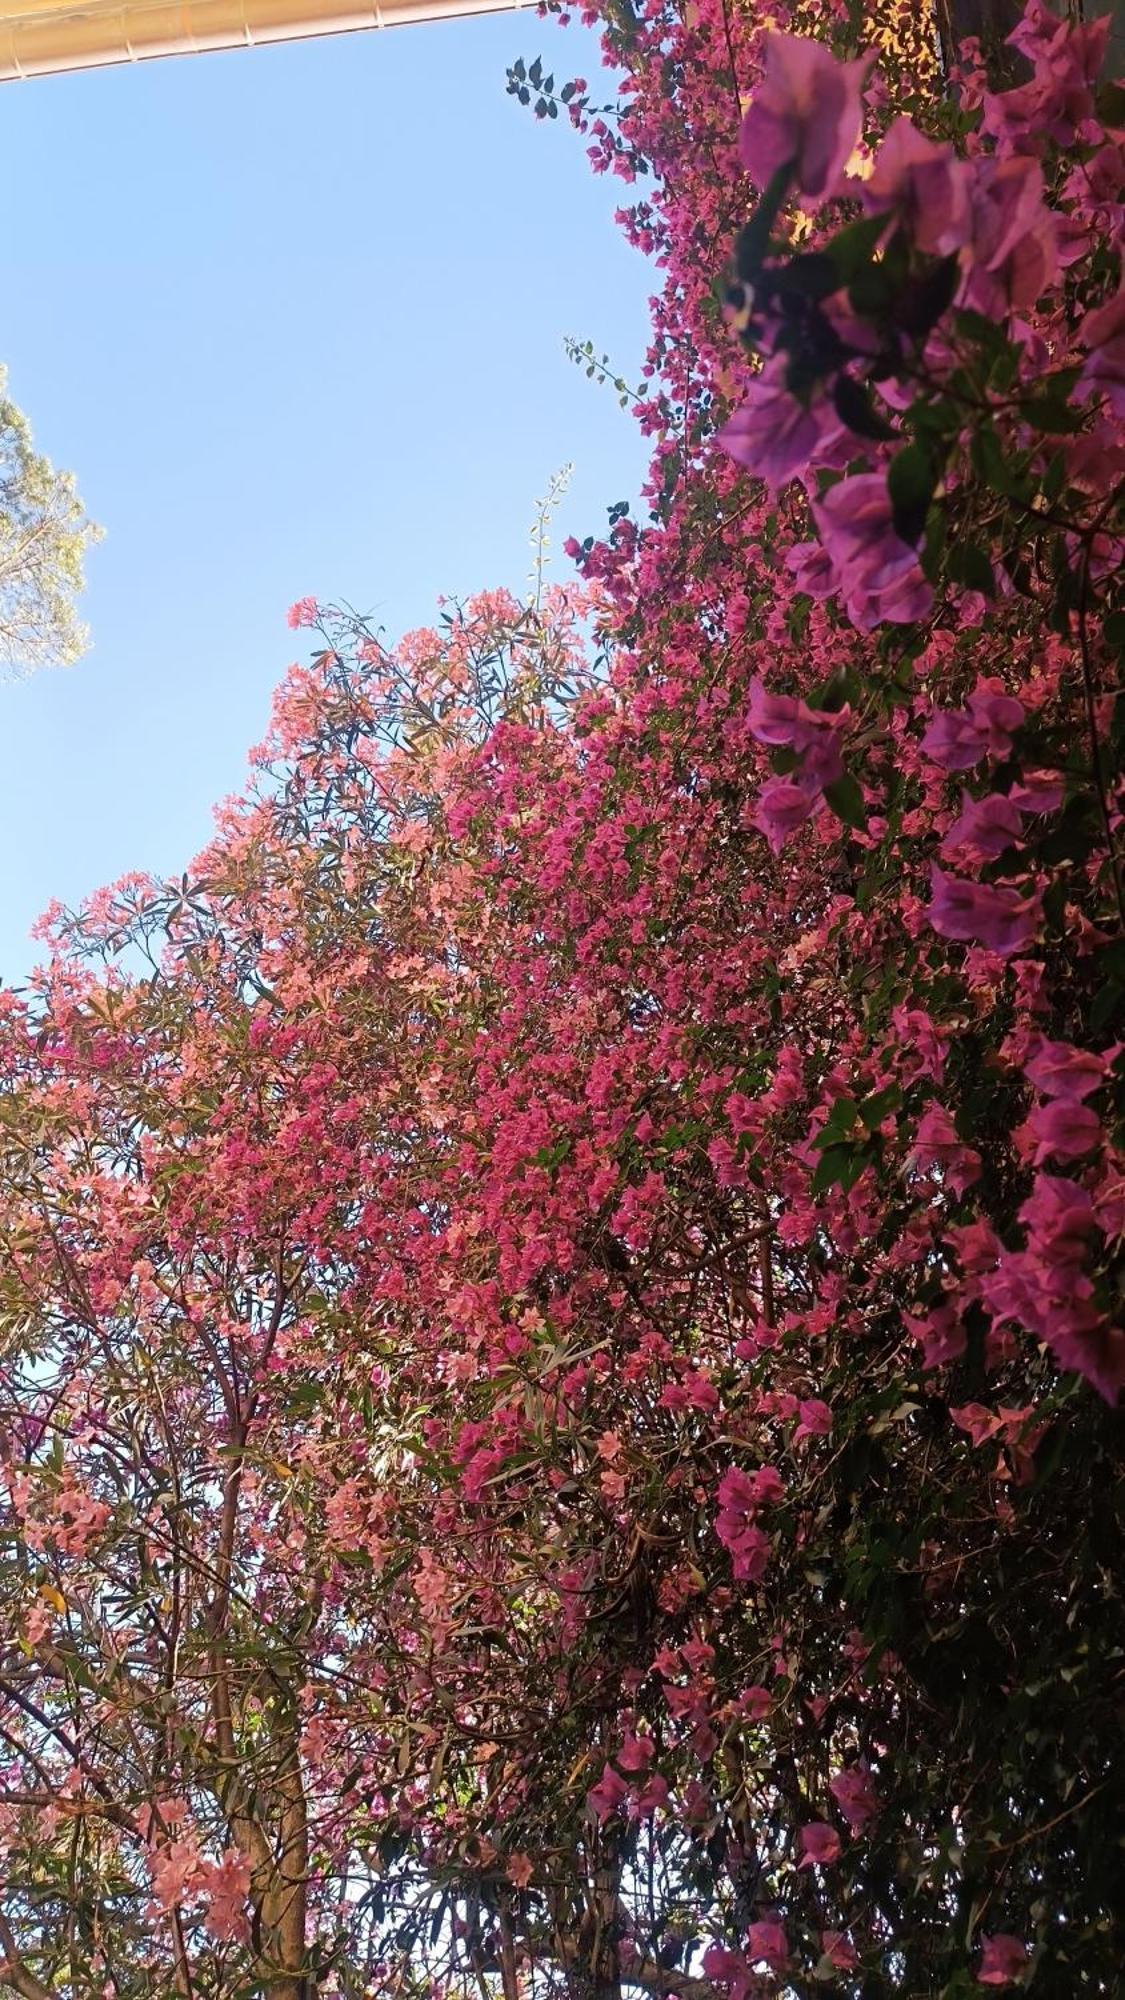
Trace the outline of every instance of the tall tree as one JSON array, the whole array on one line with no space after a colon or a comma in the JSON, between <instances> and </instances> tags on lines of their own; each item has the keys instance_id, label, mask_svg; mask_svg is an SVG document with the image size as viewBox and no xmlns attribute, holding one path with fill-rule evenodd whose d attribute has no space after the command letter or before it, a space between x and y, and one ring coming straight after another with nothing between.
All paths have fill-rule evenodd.
<instances>
[{"instance_id":1,"label":"tall tree","mask_svg":"<svg viewBox=\"0 0 1125 2000\"><path fill-rule=\"evenodd\" d=\"M0 671L24 674L45 666L70 664L84 652L88 636L76 613L74 600L84 586L84 554L101 533L87 517L72 474L56 471L47 458L34 450L28 419L6 394L7 371L0 367Z\"/></svg>"}]
</instances>

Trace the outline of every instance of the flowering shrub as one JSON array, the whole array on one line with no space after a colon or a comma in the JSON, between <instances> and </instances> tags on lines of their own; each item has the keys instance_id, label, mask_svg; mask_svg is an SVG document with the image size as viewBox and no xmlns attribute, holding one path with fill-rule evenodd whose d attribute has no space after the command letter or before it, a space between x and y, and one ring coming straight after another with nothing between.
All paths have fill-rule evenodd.
<instances>
[{"instance_id":1,"label":"flowering shrub","mask_svg":"<svg viewBox=\"0 0 1125 2000\"><path fill-rule=\"evenodd\" d=\"M50 963L0 1017L3 1611L2 1974L23 1994L531 1996L963 1995L988 1986L1112 1994L1120 1966L1118 1679L1123 1650L1121 994L1117 359L1121 144L1094 87L1098 34L1031 9L1020 32L1032 79L997 97L967 57L954 103L910 8L797 7L769 28L712 0L614 4L605 39L623 78L612 114L524 68L640 196L622 222L664 273L639 418L655 439L648 522L623 514L576 552L585 581L528 609L491 594L397 645L303 598L290 615L317 650L284 684L246 796L222 809L214 843L178 884L133 879L47 926ZM710 281L723 245L737 241L739 292L723 304Z\"/></svg>"}]
</instances>

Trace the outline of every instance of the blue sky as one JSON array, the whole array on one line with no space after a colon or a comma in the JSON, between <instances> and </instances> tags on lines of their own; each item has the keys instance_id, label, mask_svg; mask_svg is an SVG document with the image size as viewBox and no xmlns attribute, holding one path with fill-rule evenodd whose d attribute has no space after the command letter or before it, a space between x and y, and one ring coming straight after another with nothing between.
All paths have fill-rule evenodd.
<instances>
[{"instance_id":1,"label":"blue sky","mask_svg":"<svg viewBox=\"0 0 1125 2000\"><path fill-rule=\"evenodd\" d=\"M0 87L0 165L10 191L0 272L0 354L41 449L77 473L86 505L108 534L91 556L84 607L95 647L74 669L1 686L0 977L17 983L38 957L26 928L53 896L70 902L132 868L178 873L208 838L211 803L241 787L247 748L262 735L272 687L308 643L284 625L289 602L306 594L349 599L395 632L431 618L436 597L526 577L534 502L566 460L576 468L555 532L557 574L564 535L600 530L608 505L637 491L645 453L629 417L564 357L563 334L591 337L631 377L643 348L650 273L612 224L623 186L594 177L569 124L539 125L504 92L507 62L542 52L558 77L595 74L595 43L583 31L511 14L120 68Z\"/></svg>"}]
</instances>

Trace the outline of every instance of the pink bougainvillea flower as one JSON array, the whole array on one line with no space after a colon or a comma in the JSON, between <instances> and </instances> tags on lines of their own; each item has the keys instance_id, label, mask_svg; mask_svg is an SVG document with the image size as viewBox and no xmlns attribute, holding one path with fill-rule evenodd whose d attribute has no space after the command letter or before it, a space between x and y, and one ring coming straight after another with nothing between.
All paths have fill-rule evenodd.
<instances>
[{"instance_id":1,"label":"pink bougainvillea flower","mask_svg":"<svg viewBox=\"0 0 1125 2000\"><path fill-rule=\"evenodd\" d=\"M799 1421L793 1433L794 1443L805 1437L818 1437L830 1435L833 1425L832 1412L828 1404L820 1399L810 1398L801 1402L799 1406Z\"/></svg>"},{"instance_id":2,"label":"pink bougainvillea flower","mask_svg":"<svg viewBox=\"0 0 1125 2000\"><path fill-rule=\"evenodd\" d=\"M1000 1239L987 1220L979 1218L968 1224L952 1226L947 1232L949 1242L959 1259L966 1276L972 1277L994 1268L1002 1248Z\"/></svg>"},{"instance_id":3,"label":"pink bougainvillea flower","mask_svg":"<svg viewBox=\"0 0 1125 2000\"><path fill-rule=\"evenodd\" d=\"M517 1852L510 1857L505 1870L508 1879L520 1890L526 1889L533 1878L534 1871L532 1862L525 1852Z\"/></svg>"},{"instance_id":4,"label":"pink bougainvillea flower","mask_svg":"<svg viewBox=\"0 0 1125 2000\"><path fill-rule=\"evenodd\" d=\"M881 622L904 623L924 616L932 602L932 592L922 573L915 549L903 541L894 530L892 505L885 475L871 472L839 480L811 507L825 550L838 577L848 615L860 630L870 630Z\"/></svg>"},{"instance_id":5,"label":"pink bougainvillea flower","mask_svg":"<svg viewBox=\"0 0 1125 2000\"><path fill-rule=\"evenodd\" d=\"M1062 777L1058 773L1049 771L1031 771L1025 773L1021 782L1013 786L1009 797L1023 815L1032 816L1054 812L1062 805L1066 793Z\"/></svg>"},{"instance_id":6,"label":"pink bougainvillea flower","mask_svg":"<svg viewBox=\"0 0 1125 2000\"><path fill-rule=\"evenodd\" d=\"M838 586L838 579L827 552L819 541L808 541L795 544L786 553L786 566L794 576L798 589L819 602L832 595Z\"/></svg>"},{"instance_id":7,"label":"pink bougainvillea flower","mask_svg":"<svg viewBox=\"0 0 1125 2000\"><path fill-rule=\"evenodd\" d=\"M810 709L803 700L768 693L757 675L751 683L747 712L748 727L755 740L770 747L791 747L800 754L801 764L791 781L808 794L815 810L818 791L838 780L844 771L839 736L851 716L848 708L832 713ZM777 817L768 799L764 817L755 821L771 841L771 826ZM783 797L779 792L770 797ZM779 822L777 832L782 837Z\"/></svg>"},{"instance_id":8,"label":"pink bougainvillea flower","mask_svg":"<svg viewBox=\"0 0 1125 2000\"><path fill-rule=\"evenodd\" d=\"M1086 23L1063 20L1048 10L1030 5L1007 40L1033 64L1034 74L1029 82L1001 93L984 93L983 129L995 139L1000 150L1025 152L1041 148L1049 139L1061 146L1073 145L1081 127L1096 109L1093 85L1104 58L1111 21L1109 13Z\"/></svg>"},{"instance_id":9,"label":"pink bougainvillea flower","mask_svg":"<svg viewBox=\"0 0 1125 2000\"><path fill-rule=\"evenodd\" d=\"M757 1985L749 1963L742 1953L733 1951L717 1943L711 1943L704 1952L702 1964L706 1978L726 1990L732 2000L745 2000L752 1986Z\"/></svg>"},{"instance_id":10,"label":"pink bougainvillea flower","mask_svg":"<svg viewBox=\"0 0 1125 2000\"><path fill-rule=\"evenodd\" d=\"M1076 395L1087 398L1095 394L1104 394L1115 417L1125 418L1125 282L1120 289L1102 306L1087 314L1080 329L1080 337L1088 356L1082 370Z\"/></svg>"},{"instance_id":11,"label":"pink bougainvillea flower","mask_svg":"<svg viewBox=\"0 0 1125 2000\"><path fill-rule=\"evenodd\" d=\"M966 1337L963 1325L951 1305L941 1305L922 1317L903 1313L903 1320L908 1330L922 1345L922 1367L926 1372L949 1365L961 1357L966 1348Z\"/></svg>"},{"instance_id":12,"label":"pink bougainvillea flower","mask_svg":"<svg viewBox=\"0 0 1125 2000\"><path fill-rule=\"evenodd\" d=\"M987 754L1000 758L1007 756L1012 749L1012 734L1023 722L1025 712L1021 703L1007 693L995 676L978 680L965 709L941 710L933 714L921 741L922 753L946 771L970 770Z\"/></svg>"},{"instance_id":13,"label":"pink bougainvillea flower","mask_svg":"<svg viewBox=\"0 0 1125 2000\"><path fill-rule=\"evenodd\" d=\"M758 1469L752 1477L751 1483L756 1505L769 1506L779 1503L784 1497L785 1489L783 1480L774 1466L766 1465Z\"/></svg>"},{"instance_id":14,"label":"pink bougainvillea flower","mask_svg":"<svg viewBox=\"0 0 1125 2000\"><path fill-rule=\"evenodd\" d=\"M1014 889L973 883L947 874L934 863L931 869L931 900L927 913L932 929L951 940L980 943L1001 956L1009 956L1026 948L1038 934L1041 910L1038 896L1023 898Z\"/></svg>"},{"instance_id":15,"label":"pink bougainvillea flower","mask_svg":"<svg viewBox=\"0 0 1125 2000\"><path fill-rule=\"evenodd\" d=\"M852 1831L859 1832L878 1814L879 1804L869 1769L862 1761L840 1772L830 1783L829 1789Z\"/></svg>"},{"instance_id":16,"label":"pink bougainvillea flower","mask_svg":"<svg viewBox=\"0 0 1125 2000\"><path fill-rule=\"evenodd\" d=\"M587 1805L600 1821L622 1807L628 1796L628 1785L608 1762L604 1765L602 1775L597 1785L591 1788L587 1794Z\"/></svg>"},{"instance_id":17,"label":"pink bougainvillea flower","mask_svg":"<svg viewBox=\"0 0 1125 2000\"><path fill-rule=\"evenodd\" d=\"M970 194L970 234L965 260L968 275L961 301L983 313L998 315L1032 306L1058 273L1059 261L1055 218L1044 201L1042 174L1035 160L1018 156L1001 159L979 154L973 161L973 181Z\"/></svg>"},{"instance_id":18,"label":"pink bougainvillea flower","mask_svg":"<svg viewBox=\"0 0 1125 2000\"><path fill-rule=\"evenodd\" d=\"M770 747L791 746L801 751L840 718L812 709L801 699L769 693L758 675L751 679L746 711L748 727L756 741Z\"/></svg>"},{"instance_id":19,"label":"pink bougainvillea flower","mask_svg":"<svg viewBox=\"0 0 1125 2000\"><path fill-rule=\"evenodd\" d=\"M800 1828L800 1837L802 1845L802 1858L798 1865L802 1868L830 1865L838 1859L841 1851L840 1836L833 1826L824 1822L814 1822Z\"/></svg>"},{"instance_id":20,"label":"pink bougainvillea flower","mask_svg":"<svg viewBox=\"0 0 1125 2000\"><path fill-rule=\"evenodd\" d=\"M1007 692L1002 681L996 676L980 677L968 699L968 711L985 736L985 746L989 754L997 758L1007 757L1012 747L1012 735L1023 723L1025 715L1023 704Z\"/></svg>"},{"instance_id":21,"label":"pink bougainvillea flower","mask_svg":"<svg viewBox=\"0 0 1125 2000\"><path fill-rule=\"evenodd\" d=\"M757 1496L752 1476L745 1473L740 1469L731 1467L723 1475L718 1486L718 1497L720 1508L720 1521L728 1517L730 1522L736 1525L757 1507Z\"/></svg>"},{"instance_id":22,"label":"pink bougainvillea flower","mask_svg":"<svg viewBox=\"0 0 1125 2000\"><path fill-rule=\"evenodd\" d=\"M948 1110L932 1102L919 1117L908 1159L917 1170L924 1173L936 1167L955 1193L959 1195L980 1178L980 1157L976 1150L962 1143Z\"/></svg>"},{"instance_id":23,"label":"pink bougainvillea flower","mask_svg":"<svg viewBox=\"0 0 1125 2000\"><path fill-rule=\"evenodd\" d=\"M748 1476L737 1468L730 1468L723 1476L718 1489L719 1510L715 1525L717 1537L730 1552L735 1580L756 1580L764 1573L770 1549L768 1538L756 1525L757 1509L775 1496L769 1486L764 1487L759 1483L773 1468L763 1468L759 1474Z\"/></svg>"},{"instance_id":24,"label":"pink bougainvillea flower","mask_svg":"<svg viewBox=\"0 0 1125 2000\"><path fill-rule=\"evenodd\" d=\"M1026 1971L1028 1963L1027 1951L1023 1943L1013 1935L1001 1933L981 1938L981 1959L977 1974L978 1983L993 1986L1008 1985L1021 1978Z\"/></svg>"},{"instance_id":25,"label":"pink bougainvillea flower","mask_svg":"<svg viewBox=\"0 0 1125 2000\"><path fill-rule=\"evenodd\" d=\"M985 754L986 739L984 730L966 709L941 710L933 715L921 739L921 751L932 763L949 772L969 770L979 763Z\"/></svg>"},{"instance_id":26,"label":"pink bougainvillea flower","mask_svg":"<svg viewBox=\"0 0 1125 2000\"><path fill-rule=\"evenodd\" d=\"M1016 1134L1017 1149L1037 1166L1051 1158L1069 1159L1081 1157L1100 1143L1103 1128L1096 1114L1089 1106L1070 1099L1058 1098L1035 1107Z\"/></svg>"},{"instance_id":27,"label":"pink bougainvillea flower","mask_svg":"<svg viewBox=\"0 0 1125 2000\"><path fill-rule=\"evenodd\" d=\"M789 1944L784 1925L775 1918L766 1918L750 1924L748 1931L748 1955L753 1962L764 1961L773 1971L783 1971L789 1962Z\"/></svg>"},{"instance_id":28,"label":"pink bougainvillea flower","mask_svg":"<svg viewBox=\"0 0 1125 2000\"><path fill-rule=\"evenodd\" d=\"M861 188L864 205L873 212L895 211L919 249L931 253L949 253L963 241L968 228L971 169L946 146L926 138L905 115L894 119L876 155L872 173Z\"/></svg>"},{"instance_id":29,"label":"pink bougainvillea flower","mask_svg":"<svg viewBox=\"0 0 1125 2000\"><path fill-rule=\"evenodd\" d=\"M629 1818L635 1820L644 1820L652 1817L657 1810L662 1810L668 1806L670 1795L668 1784L664 1777L659 1774L651 1774L643 1788L636 1793L629 1806Z\"/></svg>"},{"instance_id":30,"label":"pink bougainvillea flower","mask_svg":"<svg viewBox=\"0 0 1125 2000\"><path fill-rule=\"evenodd\" d=\"M821 41L775 32L765 37L764 76L743 119L739 140L739 158L756 187L764 189L779 169L792 166L800 193L816 206L839 192L844 169L861 135L863 117L862 90L873 56L840 63Z\"/></svg>"},{"instance_id":31,"label":"pink bougainvillea flower","mask_svg":"<svg viewBox=\"0 0 1125 2000\"><path fill-rule=\"evenodd\" d=\"M1050 1267L1080 1263L1084 1253L1085 1243L1096 1222L1105 1228L1105 1221L1085 1188L1067 1177L1038 1172L1031 1193L1017 1213L1029 1231L1029 1248Z\"/></svg>"},{"instance_id":32,"label":"pink bougainvillea flower","mask_svg":"<svg viewBox=\"0 0 1125 2000\"><path fill-rule=\"evenodd\" d=\"M1107 1070L1107 1059L1090 1051L1080 1050L1067 1043L1035 1034L1029 1041L1023 1065L1024 1071L1037 1090L1045 1096L1079 1102L1102 1086Z\"/></svg>"},{"instance_id":33,"label":"pink bougainvillea flower","mask_svg":"<svg viewBox=\"0 0 1125 2000\"><path fill-rule=\"evenodd\" d=\"M655 1753L655 1745L651 1737L629 1734L625 1739L617 1756L617 1764L621 1771L632 1775L646 1772Z\"/></svg>"},{"instance_id":34,"label":"pink bougainvillea flower","mask_svg":"<svg viewBox=\"0 0 1125 2000\"><path fill-rule=\"evenodd\" d=\"M966 1432L974 1445L978 1447L1000 1432L1004 1427L1004 1419L980 1403L970 1403L963 1406L950 1408L950 1417L958 1428Z\"/></svg>"},{"instance_id":35,"label":"pink bougainvillea flower","mask_svg":"<svg viewBox=\"0 0 1125 2000\"><path fill-rule=\"evenodd\" d=\"M763 833L772 852L779 854L787 841L815 812L822 801L821 789L813 783L785 777L768 779L761 789L750 822Z\"/></svg>"},{"instance_id":36,"label":"pink bougainvillea flower","mask_svg":"<svg viewBox=\"0 0 1125 2000\"><path fill-rule=\"evenodd\" d=\"M943 856L948 857L960 851L983 860L996 858L1022 836L1023 826L1018 808L1008 797L1001 794L990 794L975 800L968 792L962 792L962 812L945 835L941 848Z\"/></svg>"},{"instance_id":37,"label":"pink bougainvillea flower","mask_svg":"<svg viewBox=\"0 0 1125 2000\"><path fill-rule=\"evenodd\" d=\"M740 406L716 434L718 442L730 457L763 480L773 494L806 469L812 461L824 458L845 433L829 399L820 396L807 406L786 388L783 377L786 363L781 359L769 362L763 372L751 381Z\"/></svg>"}]
</instances>

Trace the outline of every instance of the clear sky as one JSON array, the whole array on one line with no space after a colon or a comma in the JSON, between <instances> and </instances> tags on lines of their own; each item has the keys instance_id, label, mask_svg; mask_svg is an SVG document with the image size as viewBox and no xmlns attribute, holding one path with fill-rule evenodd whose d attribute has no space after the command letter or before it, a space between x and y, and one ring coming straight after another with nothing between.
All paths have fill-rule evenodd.
<instances>
[{"instance_id":1,"label":"clear sky","mask_svg":"<svg viewBox=\"0 0 1125 2000\"><path fill-rule=\"evenodd\" d=\"M539 124L504 93L507 62L542 51L558 78L597 72L591 36L514 13L0 85L0 170L9 191L0 264L0 355L42 450L77 473L87 507L108 533L90 557L84 606L95 647L74 669L0 687L0 977L18 983L38 956L26 928L53 896L69 902L132 868L179 873L209 836L211 803L241 787L247 748L262 735L272 687L309 642L285 627L295 597L346 598L396 632L432 618L436 596L525 579L534 502L566 460L577 468L554 535L558 574L564 535L601 530L607 505L637 491L645 453L629 417L564 357L563 334L591 337L632 378L642 349L650 272L613 227L623 184L595 178L568 123Z\"/></svg>"}]
</instances>

